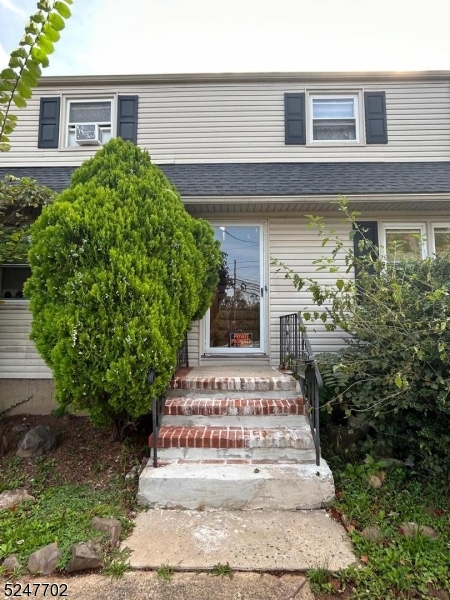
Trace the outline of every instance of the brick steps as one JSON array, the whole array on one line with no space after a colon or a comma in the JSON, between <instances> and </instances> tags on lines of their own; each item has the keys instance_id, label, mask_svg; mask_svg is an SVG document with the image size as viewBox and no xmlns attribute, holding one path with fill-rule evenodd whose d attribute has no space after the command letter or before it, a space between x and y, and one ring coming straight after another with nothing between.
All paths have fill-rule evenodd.
<instances>
[{"instance_id":1,"label":"brick steps","mask_svg":"<svg viewBox=\"0 0 450 600\"><path fill-rule=\"evenodd\" d=\"M159 468L154 469L150 460L140 477L138 499L142 503L152 507L199 509L209 508L291 510L316 508L330 501L334 492L332 475L324 460L317 466L314 444L303 398L299 394L298 382L290 375L270 367L234 367L223 364L216 367L201 367L179 371L173 380L166 400L162 424L159 431L157 459ZM149 436L149 446L153 447L153 436Z\"/></svg>"},{"instance_id":2,"label":"brick steps","mask_svg":"<svg viewBox=\"0 0 450 600\"><path fill-rule=\"evenodd\" d=\"M176 416L259 416L305 415L304 399L300 396L295 396L291 398L273 398L251 397L233 398L225 397L221 398L207 397L202 397L190 398L186 397L168 398L166 401L164 413L165 417Z\"/></svg>"},{"instance_id":3,"label":"brick steps","mask_svg":"<svg viewBox=\"0 0 450 600\"><path fill-rule=\"evenodd\" d=\"M297 387L297 382L290 375L273 370L274 376L250 377L225 377L221 376L201 377L195 375L195 369L186 369L178 372L170 382L170 386L172 390L206 390L229 391L295 391Z\"/></svg>"},{"instance_id":4,"label":"brick steps","mask_svg":"<svg viewBox=\"0 0 450 600\"><path fill-rule=\"evenodd\" d=\"M158 441L158 448L228 449L281 448L289 448L301 450L306 450L311 448L310 434L306 428L296 428L280 427L264 428L195 426L161 426ZM152 444L152 438L148 441Z\"/></svg>"}]
</instances>

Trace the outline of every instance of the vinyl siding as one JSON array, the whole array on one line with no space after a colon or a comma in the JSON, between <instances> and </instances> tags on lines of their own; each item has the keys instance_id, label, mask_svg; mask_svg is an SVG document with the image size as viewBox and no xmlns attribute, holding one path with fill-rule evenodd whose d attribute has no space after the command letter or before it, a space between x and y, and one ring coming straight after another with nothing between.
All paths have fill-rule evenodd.
<instances>
[{"instance_id":1,"label":"vinyl siding","mask_svg":"<svg viewBox=\"0 0 450 600\"><path fill-rule=\"evenodd\" d=\"M266 219L267 247L267 256L275 258L303 277L309 276L322 284L334 284L338 277L353 277L352 273L346 275L343 260L340 264L342 271L339 275L316 270L315 260L329 253L332 247L322 247L322 239L314 228L309 229L307 218L294 213L261 215L261 219ZM40 357L29 337L31 318L26 302L11 301L0 305L0 378L35 379L51 379L51 372ZM268 279L269 297L267 312L269 319L268 352L272 366L279 365L279 317L302 310L315 310L308 292L296 292L291 280L285 278L282 272L277 273L277 266L270 266ZM401 213L375 213L365 212L360 216L360 220L378 220L380 225L387 222L392 223L419 222L425 225L428 239L432 239L432 223L450 223L450 209L445 214L441 213L409 211ZM311 344L316 352L335 351L344 345L342 333L336 332L326 332L322 324L307 324ZM197 366L203 351L203 341L201 337L201 322L193 323L188 335L189 357L189 366ZM342 215L324 216L325 229L333 228L335 232L347 245L352 246L348 236L348 226L342 222ZM243 225L247 221L255 222L255 215L238 213L234 218ZM229 212L215 215L215 219L223 217L233 219Z\"/></svg>"},{"instance_id":2,"label":"vinyl siding","mask_svg":"<svg viewBox=\"0 0 450 600\"><path fill-rule=\"evenodd\" d=\"M200 350L200 325L199 321L191 323L193 324L188 332L188 350L189 366L191 367L198 366L199 362Z\"/></svg>"},{"instance_id":3,"label":"vinyl siding","mask_svg":"<svg viewBox=\"0 0 450 600\"><path fill-rule=\"evenodd\" d=\"M332 248L332 242L329 247L322 247L322 239L315 228L309 228L307 219L287 216L283 218L274 218L270 220L269 229L269 250L270 256L277 259L302 277L311 277L321 285L334 284L338 278L353 277L353 273L346 275L342 253L341 259L337 264L342 268L342 272L338 274L330 274L326 270L318 271L314 261L323 256L329 256ZM277 273L278 267L271 265L270 270L270 354L271 364L275 366L279 364L279 317L302 310L318 310L312 302L311 295L305 291L298 292L290 279L286 279L282 271ZM307 324L310 341L315 352L334 351L343 346L342 334L326 332L322 323ZM324 219L325 229L333 228L336 234L349 245L348 232L348 226L337 219Z\"/></svg>"},{"instance_id":4,"label":"vinyl siding","mask_svg":"<svg viewBox=\"0 0 450 600\"><path fill-rule=\"evenodd\" d=\"M154 162L161 164L171 163L321 161L433 161L450 159L450 82L446 80L426 81L401 81L389 80L386 84L372 82L349 84L318 82L306 85L301 80L297 83L277 81L237 83L225 82L167 84L163 83L128 85L113 88L99 85L76 89L77 95L84 93L100 97L110 94L137 94L139 98L138 131L138 144L148 149ZM388 144L349 146L286 146L284 139L284 93L306 91L316 92L339 91L360 92L362 97L364 91L384 90L386 94L388 137ZM37 148L39 101L41 96L74 95L71 88L39 87L26 108L20 112L17 129L11 137L12 149L2 159L2 166L77 165L95 153L95 149L87 147L57 150Z\"/></svg>"},{"instance_id":5,"label":"vinyl siding","mask_svg":"<svg viewBox=\"0 0 450 600\"><path fill-rule=\"evenodd\" d=\"M0 379L52 379L52 373L40 356L33 342L29 339L31 328L32 317L27 302L6 302L0 306ZM198 366L199 354L199 324L197 320L192 326L188 334L189 362L190 366Z\"/></svg>"},{"instance_id":6,"label":"vinyl siding","mask_svg":"<svg viewBox=\"0 0 450 600\"><path fill-rule=\"evenodd\" d=\"M29 338L32 318L26 301L19 302L5 301L0 307L0 379L52 379L51 371L40 356L34 344Z\"/></svg>"}]
</instances>

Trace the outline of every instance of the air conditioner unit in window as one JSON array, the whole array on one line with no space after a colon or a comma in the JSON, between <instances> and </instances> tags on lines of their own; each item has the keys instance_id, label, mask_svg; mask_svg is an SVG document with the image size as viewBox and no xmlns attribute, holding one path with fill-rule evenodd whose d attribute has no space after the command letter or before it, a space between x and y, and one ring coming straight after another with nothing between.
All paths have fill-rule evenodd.
<instances>
[{"instance_id":1,"label":"air conditioner unit in window","mask_svg":"<svg viewBox=\"0 0 450 600\"><path fill-rule=\"evenodd\" d=\"M76 124L75 127L75 139L78 145L101 145L101 132L99 128L98 124Z\"/></svg>"}]
</instances>

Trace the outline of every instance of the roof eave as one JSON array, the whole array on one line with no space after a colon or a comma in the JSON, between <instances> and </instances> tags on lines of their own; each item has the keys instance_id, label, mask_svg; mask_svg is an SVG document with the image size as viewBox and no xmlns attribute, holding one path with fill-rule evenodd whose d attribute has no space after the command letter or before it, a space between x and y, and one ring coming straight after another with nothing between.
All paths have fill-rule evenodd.
<instances>
[{"instance_id":1,"label":"roof eave","mask_svg":"<svg viewBox=\"0 0 450 600\"><path fill-rule=\"evenodd\" d=\"M391 80L421 81L446 79L450 80L450 71L444 70L429 71L383 71L347 72L281 72L259 73L208 73L152 74L97 75L51 76L41 77L38 85L43 87L64 86L76 86L94 84L116 85L127 84L178 84L201 83L254 82L263 82L280 81L288 83L300 82L304 83L323 81L331 82L352 81L377 82Z\"/></svg>"}]
</instances>

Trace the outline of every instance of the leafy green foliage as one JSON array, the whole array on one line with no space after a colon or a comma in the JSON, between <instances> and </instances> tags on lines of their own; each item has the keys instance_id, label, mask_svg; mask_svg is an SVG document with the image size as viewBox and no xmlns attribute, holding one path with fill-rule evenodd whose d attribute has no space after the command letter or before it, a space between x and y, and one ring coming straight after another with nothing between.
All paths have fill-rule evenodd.
<instances>
[{"instance_id":1,"label":"leafy green foliage","mask_svg":"<svg viewBox=\"0 0 450 600\"><path fill-rule=\"evenodd\" d=\"M29 554L43 546L56 541L63 552L58 566L64 569L70 558L71 546L75 543L87 541L96 537L107 542L107 533L94 531L91 526L92 516L108 517L113 516L120 519L127 532L131 528L114 489L106 490L96 490L84 485L63 485L50 487L38 493L36 502L25 502L19 505L13 510L0 510L0 558L14 552L22 565L26 565Z\"/></svg>"},{"instance_id":2,"label":"leafy green foliage","mask_svg":"<svg viewBox=\"0 0 450 600\"><path fill-rule=\"evenodd\" d=\"M433 481L416 478L406 468L388 468L386 479L382 488L374 489L368 485L366 477L354 478L351 469L336 464L333 470L339 498L334 507L335 514L345 514L350 526L348 527L356 553L360 557L362 564L330 575L328 579L339 578L342 588L351 590L350 597L363 599L382 598L388 599L418 597L422 598L441 597L437 591L449 590L450 556L448 551L450 540L450 510L446 488ZM403 522L411 522L432 527L438 534L437 539L431 539L419 533L411 538L400 535L398 528ZM379 542L368 541L361 534L363 528L378 525L382 534ZM321 583L326 585L326 579L322 578ZM334 457L327 457L336 462ZM361 465L351 465L356 468Z\"/></svg>"},{"instance_id":3,"label":"leafy green foliage","mask_svg":"<svg viewBox=\"0 0 450 600\"><path fill-rule=\"evenodd\" d=\"M335 285L319 285L313 278L305 279L286 270L286 276L291 277L297 290L308 290L319 309L302 314L304 321L321 320L329 331L340 330L346 333L346 350L331 360L329 355L319 359L319 365L326 373L327 393L335 391L328 403L338 402L348 411L359 415L377 431L377 453L391 452L403 458L410 458L443 478L450 476L450 464L447 460L450 440L450 257L429 258L425 260L385 264L379 252L361 232L362 240L359 244L362 256L356 257L352 248L325 230L322 222L315 217L312 221L331 248L329 253L316 261L317 268L336 275ZM346 199L340 199L339 207L346 215L352 238L358 229L356 213L350 213ZM358 280L352 276L355 266L358 272Z\"/></svg>"},{"instance_id":4,"label":"leafy green foliage","mask_svg":"<svg viewBox=\"0 0 450 600\"><path fill-rule=\"evenodd\" d=\"M306 571L306 575L311 587L312 592L316 594L321 593L331 593L333 590L330 580L331 573L327 567L319 565Z\"/></svg>"},{"instance_id":5,"label":"leafy green foliage","mask_svg":"<svg viewBox=\"0 0 450 600\"><path fill-rule=\"evenodd\" d=\"M58 401L63 407L71 403L77 408L87 409L94 424L123 423L149 411L152 398L164 393L176 365L176 353L192 320L204 314L210 304L221 262L221 254L210 224L188 216L177 192L145 152L128 142L117 139L111 141L73 174L71 187L60 195L56 202L45 209L32 228L32 246L29 254L32 274L25 287L33 315L32 337L54 375ZM149 386L146 381L149 368L156 372L155 382Z\"/></svg>"},{"instance_id":6,"label":"leafy green foliage","mask_svg":"<svg viewBox=\"0 0 450 600\"><path fill-rule=\"evenodd\" d=\"M8 67L0 71L0 151L4 152L10 149L9 137L16 127L18 117L11 112L13 105L20 109L26 107L27 101L32 95L32 88L36 86L41 75L41 70L49 65L48 55L54 52L54 43L58 41L60 36L59 32L65 27L65 21L72 15L69 6L74 0L59 0L52 3L48 0L40 0L37 4L37 12L31 16L25 28L25 33L20 42L19 47L11 52Z\"/></svg>"},{"instance_id":7,"label":"leafy green foliage","mask_svg":"<svg viewBox=\"0 0 450 600\"><path fill-rule=\"evenodd\" d=\"M228 576L231 580L233 577L233 572L228 562L226 564L218 563L214 565L211 571L211 575L223 577Z\"/></svg>"},{"instance_id":8,"label":"leafy green foliage","mask_svg":"<svg viewBox=\"0 0 450 600\"><path fill-rule=\"evenodd\" d=\"M7 262L25 262L29 247L28 240L30 224L39 216L43 207L51 203L56 196L55 192L31 179L6 176L0 183L0 264Z\"/></svg>"},{"instance_id":9,"label":"leafy green foliage","mask_svg":"<svg viewBox=\"0 0 450 600\"><path fill-rule=\"evenodd\" d=\"M109 576L113 578L121 578L127 572L133 570L129 562L129 559L131 555L131 550L126 547L122 549L114 548L107 558L105 566L102 571L102 574Z\"/></svg>"},{"instance_id":10,"label":"leafy green foliage","mask_svg":"<svg viewBox=\"0 0 450 600\"><path fill-rule=\"evenodd\" d=\"M162 564L157 570L157 574L159 578L164 580L165 581L169 581L172 579L174 572L174 567L168 564Z\"/></svg>"}]
</instances>

